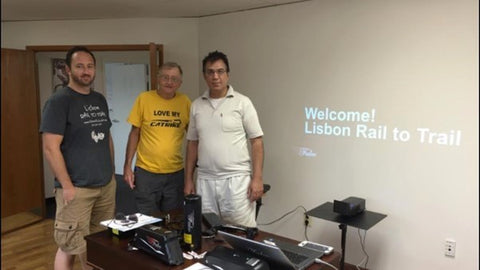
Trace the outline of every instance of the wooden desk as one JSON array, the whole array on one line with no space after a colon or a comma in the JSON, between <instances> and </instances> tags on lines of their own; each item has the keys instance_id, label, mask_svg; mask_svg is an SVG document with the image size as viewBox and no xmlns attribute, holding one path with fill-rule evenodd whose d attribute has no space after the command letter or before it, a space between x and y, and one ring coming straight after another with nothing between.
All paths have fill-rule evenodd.
<instances>
[{"instance_id":1,"label":"wooden desk","mask_svg":"<svg viewBox=\"0 0 480 270\"><path fill-rule=\"evenodd\" d=\"M87 263L95 269L103 269L107 270L116 269L133 269L137 270L148 269L183 269L199 261L200 260L185 260L183 264L178 266L169 266L152 256L140 250L128 251L128 243L132 238L120 239L112 234L107 230L85 236L87 244ZM202 251L197 253L211 250L218 245L228 246L227 242L219 242L212 239L202 239ZM275 238L289 241L298 242L293 240L289 239L265 232L259 232L255 239L260 241L266 238ZM321 258L327 262L338 266L340 254L336 251L332 254ZM314 264L307 270L328 269L330 268L323 264Z\"/></svg>"}]
</instances>

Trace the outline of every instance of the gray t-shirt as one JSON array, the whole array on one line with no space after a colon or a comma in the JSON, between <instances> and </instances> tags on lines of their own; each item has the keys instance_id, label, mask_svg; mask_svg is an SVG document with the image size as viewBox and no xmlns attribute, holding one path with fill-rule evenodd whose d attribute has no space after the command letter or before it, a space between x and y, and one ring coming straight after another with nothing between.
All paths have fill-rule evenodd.
<instances>
[{"instance_id":1,"label":"gray t-shirt","mask_svg":"<svg viewBox=\"0 0 480 270\"><path fill-rule=\"evenodd\" d=\"M81 94L68 87L56 91L47 101L44 107L42 115L42 122L40 128L40 132L52 133L64 136L61 145L61 151L65 160L68 173L74 186L79 187L97 187L107 185L112 177L113 172L111 155L109 146L110 128L112 124L109 115L108 106L104 96L101 94L92 90L89 95ZM60 183L55 178L55 187L61 187Z\"/></svg>"}]
</instances>

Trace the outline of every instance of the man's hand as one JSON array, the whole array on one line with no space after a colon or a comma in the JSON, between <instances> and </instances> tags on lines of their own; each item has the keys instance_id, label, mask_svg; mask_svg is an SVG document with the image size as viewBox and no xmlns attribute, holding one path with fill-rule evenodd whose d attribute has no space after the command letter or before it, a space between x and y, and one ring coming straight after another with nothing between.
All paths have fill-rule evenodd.
<instances>
[{"instance_id":1,"label":"man's hand","mask_svg":"<svg viewBox=\"0 0 480 270\"><path fill-rule=\"evenodd\" d=\"M251 202L255 201L263 196L263 180L260 178L257 179L253 178L252 178L249 186L248 193L248 197Z\"/></svg>"},{"instance_id":2,"label":"man's hand","mask_svg":"<svg viewBox=\"0 0 480 270\"><path fill-rule=\"evenodd\" d=\"M187 195L191 194L195 194L195 190L193 178L194 178L194 173L197 161L198 153L198 140L196 141L187 140L187 144L185 168L184 185L184 194Z\"/></svg>"},{"instance_id":3,"label":"man's hand","mask_svg":"<svg viewBox=\"0 0 480 270\"><path fill-rule=\"evenodd\" d=\"M72 186L67 188L62 188L63 192L63 195L64 205L66 205L74 199L76 192L75 188L76 187Z\"/></svg>"},{"instance_id":4,"label":"man's hand","mask_svg":"<svg viewBox=\"0 0 480 270\"><path fill-rule=\"evenodd\" d=\"M131 130L129 134L126 150L124 165L124 180L131 189L134 189L135 185L134 183L135 181L134 174L132 170L132 161L135 155L140 137L140 128L133 125L132 124Z\"/></svg>"},{"instance_id":5,"label":"man's hand","mask_svg":"<svg viewBox=\"0 0 480 270\"><path fill-rule=\"evenodd\" d=\"M195 192L194 184L192 179L185 179L184 186L184 193L185 195L194 194Z\"/></svg>"},{"instance_id":6,"label":"man's hand","mask_svg":"<svg viewBox=\"0 0 480 270\"><path fill-rule=\"evenodd\" d=\"M135 181L135 177L133 172L131 168L127 166L128 167L124 167L124 180L131 189L134 189L135 185L134 183Z\"/></svg>"}]
</instances>

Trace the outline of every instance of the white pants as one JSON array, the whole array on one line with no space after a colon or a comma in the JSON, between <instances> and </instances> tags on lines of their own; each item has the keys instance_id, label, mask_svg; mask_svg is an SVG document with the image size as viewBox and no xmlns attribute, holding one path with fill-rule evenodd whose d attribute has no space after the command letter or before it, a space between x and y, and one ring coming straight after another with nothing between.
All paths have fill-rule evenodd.
<instances>
[{"instance_id":1,"label":"white pants","mask_svg":"<svg viewBox=\"0 0 480 270\"><path fill-rule=\"evenodd\" d=\"M247 192L251 179L250 175L242 175L224 178L212 178L200 176L197 177L197 192L202 198L202 213L213 212L220 216L222 220L228 223L241 225L251 227L256 227L255 214L255 210L256 202L250 202Z\"/></svg>"}]
</instances>

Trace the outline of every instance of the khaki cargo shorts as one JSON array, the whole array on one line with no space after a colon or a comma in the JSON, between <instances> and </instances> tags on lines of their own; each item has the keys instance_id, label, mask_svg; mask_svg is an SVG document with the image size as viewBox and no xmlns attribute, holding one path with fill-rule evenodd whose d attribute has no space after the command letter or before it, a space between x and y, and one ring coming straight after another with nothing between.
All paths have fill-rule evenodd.
<instances>
[{"instance_id":1,"label":"khaki cargo shorts","mask_svg":"<svg viewBox=\"0 0 480 270\"><path fill-rule=\"evenodd\" d=\"M112 180L106 186L93 188L87 188L75 187L76 193L74 199L65 205L63 198L63 188L56 189L55 196L57 209L56 210L56 218L54 226L54 237L55 241L61 250L68 254L76 255L86 252L86 243L84 236L106 229L99 222L114 218L115 204L116 181Z\"/></svg>"}]
</instances>

